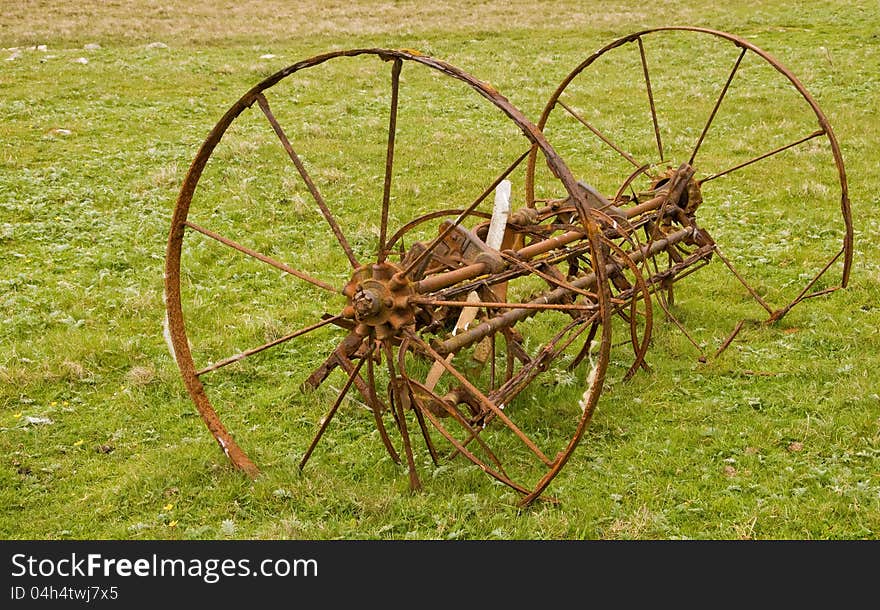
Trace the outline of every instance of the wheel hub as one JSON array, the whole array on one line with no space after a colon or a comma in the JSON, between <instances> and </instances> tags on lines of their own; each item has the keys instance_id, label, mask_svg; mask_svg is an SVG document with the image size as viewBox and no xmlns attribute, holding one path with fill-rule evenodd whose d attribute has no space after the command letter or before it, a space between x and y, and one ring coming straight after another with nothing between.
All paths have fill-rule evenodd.
<instances>
[{"instance_id":1,"label":"wheel hub","mask_svg":"<svg viewBox=\"0 0 880 610\"><path fill-rule=\"evenodd\" d=\"M343 291L350 301L343 311L344 316L357 322L355 330L359 335L366 336L373 330L378 338L386 338L391 336L404 326L414 321L414 314L408 298L414 293L411 283L401 278L400 269L391 263L385 262L377 264L365 265L356 270Z\"/></svg>"}]
</instances>

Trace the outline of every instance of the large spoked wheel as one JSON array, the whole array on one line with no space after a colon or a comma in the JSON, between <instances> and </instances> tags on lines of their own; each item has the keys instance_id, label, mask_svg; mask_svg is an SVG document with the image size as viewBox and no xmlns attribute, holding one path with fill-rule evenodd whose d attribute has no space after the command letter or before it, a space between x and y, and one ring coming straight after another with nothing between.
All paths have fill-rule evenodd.
<instances>
[{"instance_id":1,"label":"large spoked wheel","mask_svg":"<svg viewBox=\"0 0 880 610\"><path fill-rule=\"evenodd\" d=\"M630 219L640 217L637 209L677 176L687 178L680 206L705 238L705 248L677 246L642 264L644 274L658 277L651 288L671 318L672 282L681 277L688 257L717 258L730 274L715 274L719 279L692 283L687 292L702 302L725 301L725 310L739 317L764 316L767 321L778 321L800 301L847 285L852 264L853 232L846 176L841 152L828 119L802 83L776 59L747 40L723 32L691 27L667 27L641 31L616 40L590 55L567 76L552 95L537 123L576 176L588 180ZM535 206L553 195L551 188L542 187L542 170L534 153L528 162L526 198ZM649 245L666 234L656 214L635 227L638 239ZM701 325L720 312L718 307L703 308L707 319L695 321Z\"/></svg>"},{"instance_id":2,"label":"large spoked wheel","mask_svg":"<svg viewBox=\"0 0 880 610\"><path fill-rule=\"evenodd\" d=\"M263 80L230 108L204 141L183 183L174 212L166 256L167 335L188 392L215 439L235 466L255 477L260 470L220 421L233 419L246 436L260 436L260 409L269 409L278 425L309 418L312 396L328 398L321 417L311 418L309 438L298 463L302 469L341 410L359 416L365 408L389 457L408 468L411 487L419 487L418 460L466 459L521 494L524 504L536 499L567 462L590 420L602 389L611 341L607 248L583 190L537 128L491 86L444 62L406 50L360 49L326 54L302 61ZM533 148L541 152L564 200L536 211L515 200L505 227L502 210L508 181L524 183L525 159ZM564 366L583 361L591 363L582 398L567 405L546 405L518 397L541 373L572 376ZM424 439L425 451L413 446L416 437ZM303 395L300 386L321 391Z\"/></svg>"}]
</instances>

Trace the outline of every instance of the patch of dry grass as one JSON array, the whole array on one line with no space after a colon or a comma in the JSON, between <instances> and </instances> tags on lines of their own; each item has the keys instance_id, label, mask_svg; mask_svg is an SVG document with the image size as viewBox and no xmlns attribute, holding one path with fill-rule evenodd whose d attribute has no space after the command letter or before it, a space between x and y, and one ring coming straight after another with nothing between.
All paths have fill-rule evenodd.
<instances>
[{"instance_id":1,"label":"patch of dry grass","mask_svg":"<svg viewBox=\"0 0 880 610\"><path fill-rule=\"evenodd\" d=\"M296 2L255 0L202 2L139 0L60 2L46 0L6 2L0 20L0 46L36 45L61 40L75 43L107 40L136 43L154 40L180 44L215 42L246 39L259 43L317 36L407 36L429 31L467 31L489 33L511 30L618 28L622 23L637 26L655 22L659 18L692 22L701 20L698 9L666 0L649 4L623 1L587 3L571 0L537 3L526 0L468 2L463 0L427 3L416 0L357 2L342 0Z\"/></svg>"}]
</instances>

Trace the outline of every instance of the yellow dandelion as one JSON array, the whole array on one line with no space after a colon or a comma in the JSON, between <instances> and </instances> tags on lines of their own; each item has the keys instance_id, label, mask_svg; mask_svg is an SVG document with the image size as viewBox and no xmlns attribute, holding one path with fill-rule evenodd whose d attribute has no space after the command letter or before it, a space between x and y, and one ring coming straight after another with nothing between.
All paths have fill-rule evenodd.
<instances>
[{"instance_id":1,"label":"yellow dandelion","mask_svg":"<svg viewBox=\"0 0 880 610\"><path fill-rule=\"evenodd\" d=\"M13 415L14 418L17 419L21 418L23 414L20 412Z\"/></svg>"},{"instance_id":2,"label":"yellow dandelion","mask_svg":"<svg viewBox=\"0 0 880 610\"><path fill-rule=\"evenodd\" d=\"M168 525L169 528L173 528L177 526L178 522L177 520L173 520L169 522Z\"/></svg>"},{"instance_id":3,"label":"yellow dandelion","mask_svg":"<svg viewBox=\"0 0 880 610\"><path fill-rule=\"evenodd\" d=\"M55 407L53 406L57 406L57 401L52 401L51 403L50 401L50 406Z\"/></svg>"},{"instance_id":4,"label":"yellow dandelion","mask_svg":"<svg viewBox=\"0 0 880 610\"><path fill-rule=\"evenodd\" d=\"M169 503L170 504L166 504L163 508L164 511L169 511L173 509L173 504Z\"/></svg>"},{"instance_id":5,"label":"yellow dandelion","mask_svg":"<svg viewBox=\"0 0 880 610\"><path fill-rule=\"evenodd\" d=\"M83 439L79 439L81 440L77 440L73 445L76 447L80 446L85 443Z\"/></svg>"}]
</instances>

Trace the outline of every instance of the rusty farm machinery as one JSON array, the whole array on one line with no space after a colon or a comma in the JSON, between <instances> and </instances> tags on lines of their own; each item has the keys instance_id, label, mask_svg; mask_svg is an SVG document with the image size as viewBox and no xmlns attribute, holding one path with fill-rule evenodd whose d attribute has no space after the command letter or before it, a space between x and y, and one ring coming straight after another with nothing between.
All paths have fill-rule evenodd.
<instances>
[{"instance_id":1,"label":"rusty farm machinery","mask_svg":"<svg viewBox=\"0 0 880 610\"><path fill-rule=\"evenodd\" d=\"M251 436L259 435L250 415L255 408L308 432L309 445L290 449L302 469L335 424L349 439L372 439L392 460L406 467L411 488L420 488L419 461L468 460L530 503L541 495L576 451L610 378L622 382L649 366L647 354L658 319L687 338L701 362L728 348L748 317L776 323L801 301L846 286L852 263L852 226L842 154L827 118L801 82L772 56L739 36L705 29L672 27L641 31L615 41L589 56L558 85L535 123L489 84L444 61L412 50L360 49L331 52L295 63L258 83L231 106L203 142L186 176L174 210L166 256L166 336L194 405L223 451L237 468L255 477L259 468L221 422L220 414ZM730 314L734 319L709 341L695 337L682 320L691 311ZM690 281L697 296L683 303L673 286L708 265ZM302 414L317 401L323 401L322 418ZM344 426L348 414L363 423L355 432ZM574 379L577 390L553 394ZM774 164L772 176L755 170Z\"/></svg>"}]
</instances>

